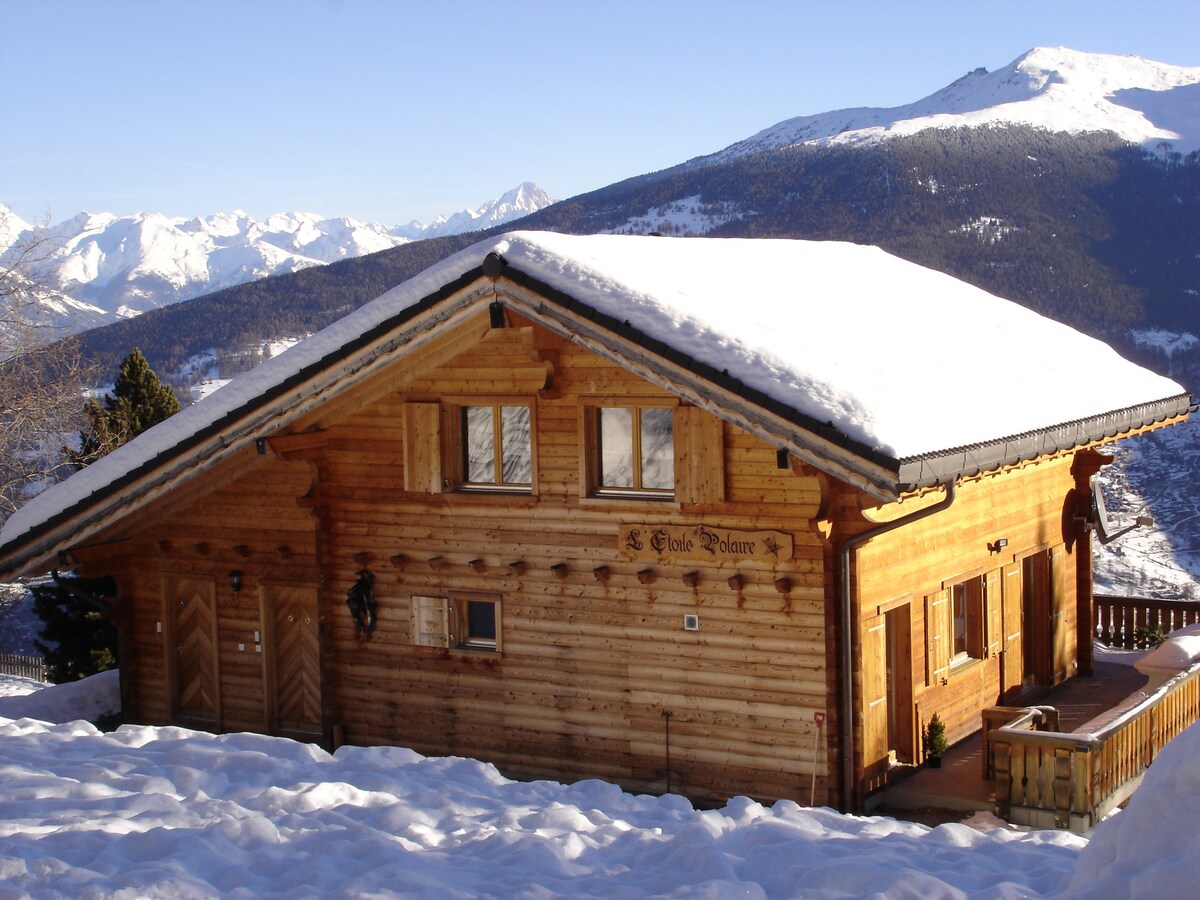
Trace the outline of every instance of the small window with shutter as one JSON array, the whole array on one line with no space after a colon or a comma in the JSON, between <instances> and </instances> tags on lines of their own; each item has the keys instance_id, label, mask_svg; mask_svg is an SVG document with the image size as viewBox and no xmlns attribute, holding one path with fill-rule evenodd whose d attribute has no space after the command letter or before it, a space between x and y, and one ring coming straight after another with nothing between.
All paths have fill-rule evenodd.
<instances>
[{"instance_id":1,"label":"small window with shutter","mask_svg":"<svg viewBox=\"0 0 1200 900\"><path fill-rule=\"evenodd\" d=\"M496 595L452 594L444 597L413 596L411 609L412 623L412 642L417 645L470 651L501 652L501 599Z\"/></svg>"}]
</instances>

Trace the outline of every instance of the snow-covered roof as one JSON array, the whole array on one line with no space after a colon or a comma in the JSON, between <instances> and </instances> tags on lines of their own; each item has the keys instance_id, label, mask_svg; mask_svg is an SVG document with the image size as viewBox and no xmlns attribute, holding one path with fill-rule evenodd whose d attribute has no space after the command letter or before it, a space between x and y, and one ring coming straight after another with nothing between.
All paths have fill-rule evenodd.
<instances>
[{"instance_id":1,"label":"snow-covered roof","mask_svg":"<svg viewBox=\"0 0 1200 900\"><path fill-rule=\"evenodd\" d=\"M24 534L181 455L226 448L263 426L262 410L276 410L271 427L280 428L279 410L299 402L303 383L336 368L346 377L345 360L480 276L485 259L500 257L506 274L549 294L546 307L563 304L664 357L720 384L724 392L831 435L855 454L894 471L896 490L1044 452L1085 443L1186 412L1191 400L1178 384L1121 358L1106 344L947 275L904 261L877 248L843 243L788 240L685 238L514 232L477 243L428 269L187 409L28 503L0 529L0 553Z\"/></svg>"}]
</instances>

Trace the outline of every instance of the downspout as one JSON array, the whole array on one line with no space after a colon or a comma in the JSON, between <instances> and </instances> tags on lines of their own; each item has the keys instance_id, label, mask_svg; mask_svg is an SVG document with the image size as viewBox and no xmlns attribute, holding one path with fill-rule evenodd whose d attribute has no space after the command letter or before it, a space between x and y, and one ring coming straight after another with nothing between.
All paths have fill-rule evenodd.
<instances>
[{"instance_id":1,"label":"downspout","mask_svg":"<svg viewBox=\"0 0 1200 900\"><path fill-rule=\"evenodd\" d=\"M954 503L956 496L956 482L952 480L945 484L946 496L938 503L851 537L844 541L840 549L840 576L839 583L842 642L841 664L842 672L842 782L843 800L848 812L854 795L854 782L855 760L853 733L854 713L852 615L852 587L850 573L851 554L867 541L948 509Z\"/></svg>"}]
</instances>

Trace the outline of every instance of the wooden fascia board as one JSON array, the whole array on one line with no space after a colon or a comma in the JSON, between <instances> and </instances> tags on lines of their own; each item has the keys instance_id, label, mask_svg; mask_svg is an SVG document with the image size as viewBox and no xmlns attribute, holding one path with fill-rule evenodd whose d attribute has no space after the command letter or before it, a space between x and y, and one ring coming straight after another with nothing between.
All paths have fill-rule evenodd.
<instances>
[{"instance_id":1,"label":"wooden fascia board","mask_svg":"<svg viewBox=\"0 0 1200 900\"><path fill-rule=\"evenodd\" d=\"M801 428L783 418L628 339L557 303L537 291L502 277L497 286L498 296L516 311L562 337L636 374L640 377L777 446L821 470L884 501L896 500L900 493L895 472Z\"/></svg>"},{"instance_id":2,"label":"wooden fascia board","mask_svg":"<svg viewBox=\"0 0 1200 900\"><path fill-rule=\"evenodd\" d=\"M0 547L0 574L15 575L34 571L72 544L84 543L128 516L142 511L165 492L184 485L261 438L269 437L382 367L395 362L395 354L411 352L440 336L441 330L465 320L493 299L493 285L474 269L458 282L453 292L440 291L380 325L370 341L356 340L336 349L308 369L272 388L269 396L260 397L182 440L175 448L114 479L106 487L17 538L7 547Z\"/></svg>"}]
</instances>

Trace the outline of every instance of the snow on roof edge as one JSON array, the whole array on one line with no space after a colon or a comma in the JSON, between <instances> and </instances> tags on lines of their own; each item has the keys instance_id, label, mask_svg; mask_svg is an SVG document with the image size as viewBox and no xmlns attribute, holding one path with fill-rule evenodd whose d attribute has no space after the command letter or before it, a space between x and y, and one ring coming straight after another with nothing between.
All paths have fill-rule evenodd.
<instances>
[{"instance_id":1,"label":"snow on roof edge","mask_svg":"<svg viewBox=\"0 0 1200 900\"><path fill-rule=\"evenodd\" d=\"M429 268L262 365L234 379L226 387L30 501L0 528L0 552L29 532L166 455L174 456L199 434L259 406L280 385L346 351L367 334L442 292L478 268L490 252L597 312L613 316L668 347L695 358L769 398L829 425L850 439L899 460L950 452L922 448L906 453L880 438L889 428L902 436L913 428L904 426L924 400L919 389L898 398L887 390L902 374L891 370L863 373L835 355L814 362L787 358L820 350L821 337L851 320L858 329L872 328L854 363L873 355L894 358L898 340L889 320L875 321L894 311L885 304L900 301L916 305L914 316L967 318L958 331L979 327L974 306L984 307L986 317L1019 319L1022 338L1053 330L1053 341L1031 348L1037 361L1071 355L1054 342L1069 340L1088 349L1103 365L1153 377L1155 386L1170 385L1172 398L1183 393L1177 384L1123 360L1105 344L946 275L894 257L878 248L843 243L764 239L663 238L639 236L574 236L537 232L512 232L474 244ZM989 417L983 424L984 442L996 442L997 422ZM1013 435L1056 428L1044 421L1033 428L999 430ZM817 332L816 344L796 349L794 338ZM977 440L942 441L940 446L975 446ZM863 385L884 395L880 398L859 396ZM966 404L949 402L943 408L958 415ZM1153 394L1143 393L1118 409L1130 408ZM920 439L929 440L928 422L920 422ZM1051 423L1078 418L1049 416ZM1104 414L1105 406L1083 418ZM946 306L942 294L959 306Z\"/></svg>"}]
</instances>

